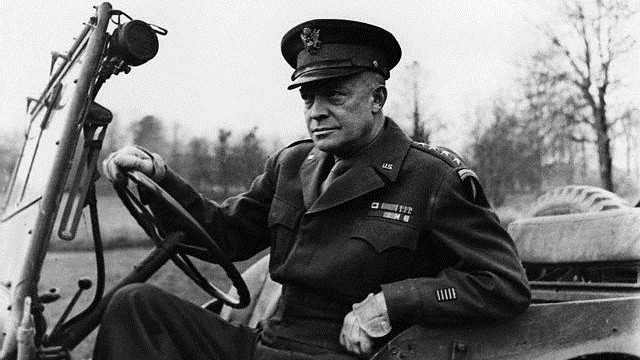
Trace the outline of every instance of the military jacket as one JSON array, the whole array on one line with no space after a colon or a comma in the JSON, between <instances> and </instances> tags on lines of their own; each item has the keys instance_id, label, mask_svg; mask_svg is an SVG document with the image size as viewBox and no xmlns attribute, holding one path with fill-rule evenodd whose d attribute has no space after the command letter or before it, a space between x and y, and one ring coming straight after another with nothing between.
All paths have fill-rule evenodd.
<instances>
[{"instance_id":1,"label":"military jacket","mask_svg":"<svg viewBox=\"0 0 640 360\"><path fill-rule=\"evenodd\" d=\"M197 218L234 260L246 259L266 248L271 247L270 271L272 278L287 287L293 286L327 296L334 301L348 305L361 301L370 293L384 292L392 326L405 326L412 323L445 324L485 318L497 319L510 317L524 310L530 302L530 290L513 242L490 207L476 178L462 174L458 158L444 150L432 151L425 145L412 142L391 119L387 119L385 127L374 143L349 160L350 168L318 196L318 191L323 165L331 155L316 148L311 141L296 142L268 159L263 174L257 177L248 191L218 204L204 198L169 169L160 184Z\"/></svg>"}]
</instances>

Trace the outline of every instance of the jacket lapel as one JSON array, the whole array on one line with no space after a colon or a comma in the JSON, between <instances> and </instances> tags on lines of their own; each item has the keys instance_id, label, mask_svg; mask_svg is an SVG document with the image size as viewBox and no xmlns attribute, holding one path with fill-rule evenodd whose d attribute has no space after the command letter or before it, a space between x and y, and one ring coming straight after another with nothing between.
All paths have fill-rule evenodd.
<instances>
[{"instance_id":1,"label":"jacket lapel","mask_svg":"<svg viewBox=\"0 0 640 360\"><path fill-rule=\"evenodd\" d=\"M352 158L345 160L350 162L352 166L344 174L339 177L314 201L307 203L307 192L311 193L311 189L305 189L315 181L313 190L318 189L321 174L319 162L314 166L318 169L314 172L303 165L301 172L304 199L309 213L319 212L339 205L385 186L386 182L391 182L396 180L402 163L410 147L411 142L397 125L392 120L388 119L383 131L377 139L363 151ZM305 174L310 178L309 185L305 185ZM326 153L318 151L326 156L330 156Z\"/></svg>"},{"instance_id":2,"label":"jacket lapel","mask_svg":"<svg viewBox=\"0 0 640 360\"><path fill-rule=\"evenodd\" d=\"M364 167L356 166L351 168L329 185L329 186L319 197L309 210L308 213L313 213L325 210L339 205L343 203L356 198L376 189L383 187L385 183L379 175L369 166Z\"/></svg>"},{"instance_id":3,"label":"jacket lapel","mask_svg":"<svg viewBox=\"0 0 640 360\"><path fill-rule=\"evenodd\" d=\"M314 147L310 152L300 168L300 176L302 189L303 199L306 208L309 209L317 198L318 196L318 190L325 174L329 171L326 167L330 168L331 158L330 160L331 155Z\"/></svg>"}]
</instances>

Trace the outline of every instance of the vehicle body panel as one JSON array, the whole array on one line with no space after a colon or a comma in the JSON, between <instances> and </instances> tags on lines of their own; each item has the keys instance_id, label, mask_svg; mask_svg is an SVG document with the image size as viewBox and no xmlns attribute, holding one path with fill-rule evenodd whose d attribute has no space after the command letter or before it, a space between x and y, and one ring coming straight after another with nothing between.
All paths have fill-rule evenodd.
<instances>
[{"instance_id":1,"label":"vehicle body panel","mask_svg":"<svg viewBox=\"0 0 640 360\"><path fill-rule=\"evenodd\" d=\"M640 297L630 297L617 299L570 302L532 305L525 313L510 321L463 326L430 328L423 326L414 326L388 343L374 358L375 360L392 359L426 359L430 360L457 359L475 360L486 359L515 359L524 360L569 359L587 354L608 353L619 353L640 356Z\"/></svg>"}]
</instances>

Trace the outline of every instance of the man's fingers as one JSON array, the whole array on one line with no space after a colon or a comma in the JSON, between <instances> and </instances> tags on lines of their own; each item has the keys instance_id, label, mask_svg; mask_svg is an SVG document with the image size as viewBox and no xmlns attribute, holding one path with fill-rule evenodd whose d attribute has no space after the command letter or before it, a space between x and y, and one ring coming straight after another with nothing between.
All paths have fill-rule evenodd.
<instances>
[{"instance_id":1,"label":"man's fingers","mask_svg":"<svg viewBox=\"0 0 640 360\"><path fill-rule=\"evenodd\" d=\"M359 324L355 320L352 330L351 336L353 348L353 352L359 355L367 355L371 350L372 344L368 337L360 328Z\"/></svg>"},{"instance_id":2,"label":"man's fingers","mask_svg":"<svg viewBox=\"0 0 640 360\"><path fill-rule=\"evenodd\" d=\"M116 154L114 156L104 162L103 167L104 173L108 180L113 181L117 178L118 174L124 170L131 169L136 169L139 165L140 159L134 156L122 154Z\"/></svg>"},{"instance_id":3,"label":"man's fingers","mask_svg":"<svg viewBox=\"0 0 640 360\"><path fill-rule=\"evenodd\" d=\"M108 180L115 181L120 173L124 170L138 170L148 176L153 174L153 160L144 152L134 147L126 147L110 155L103 163L103 171L104 175Z\"/></svg>"},{"instance_id":4,"label":"man's fingers","mask_svg":"<svg viewBox=\"0 0 640 360\"><path fill-rule=\"evenodd\" d=\"M110 156L110 158L109 158L103 162L103 173L107 180L111 181L115 181L117 177L119 172L120 172L116 164L113 160L114 156ZM116 154L111 154L114 155Z\"/></svg>"},{"instance_id":5,"label":"man's fingers","mask_svg":"<svg viewBox=\"0 0 640 360\"><path fill-rule=\"evenodd\" d=\"M359 344L360 355L369 355L371 354L373 345L370 338L363 332L365 331L361 331L361 335L360 339Z\"/></svg>"},{"instance_id":6,"label":"man's fingers","mask_svg":"<svg viewBox=\"0 0 640 360\"><path fill-rule=\"evenodd\" d=\"M144 159L139 157L135 155L125 154L119 154L112 159L112 162L117 166L123 169L132 169L139 170L143 171L148 170L151 164L151 159Z\"/></svg>"}]
</instances>

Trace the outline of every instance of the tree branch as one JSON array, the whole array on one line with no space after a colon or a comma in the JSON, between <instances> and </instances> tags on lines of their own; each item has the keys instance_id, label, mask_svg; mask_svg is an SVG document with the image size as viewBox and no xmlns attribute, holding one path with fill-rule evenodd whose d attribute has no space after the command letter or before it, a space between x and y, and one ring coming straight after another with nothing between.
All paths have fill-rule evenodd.
<instances>
[{"instance_id":1,"label":"tree branch","mask_svg":"<svg viewBox=\"0 0 640 360\"><path fill-rule=\"evenodd\" d=\"M554 36L551 40L553 45L561 51L569 62L571 66L579 77L583 82L588 82L588 77L579 67L568 48L562 44L558 38Z\"/></svg>"}]
</instances>

